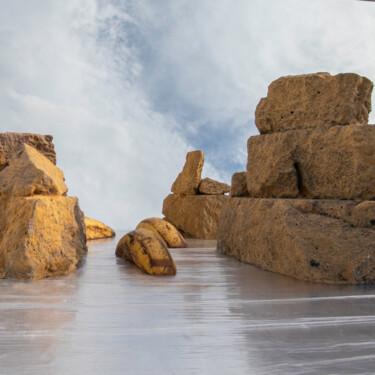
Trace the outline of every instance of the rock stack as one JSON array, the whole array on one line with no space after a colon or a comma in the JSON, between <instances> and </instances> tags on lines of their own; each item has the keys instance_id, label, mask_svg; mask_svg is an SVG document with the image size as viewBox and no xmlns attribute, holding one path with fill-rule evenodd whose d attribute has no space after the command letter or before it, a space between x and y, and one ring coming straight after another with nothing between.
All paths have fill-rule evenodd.
<instances>
[{"instance_id":1,"label":"rock stack","mask_svg":"<svg viewBox=\"0 0 375 375\"><path fill-rule=\"evenodd\" d=\"M223 206L218 233L218 251L266 270L288 275L302 280L332 283L374 283L375 276L375 127L367 125L371 104L372 81L354 74L341 74L334 76L326 73L283 77L270 84L267 98L262 98L256 109L256 124L261 134L248 139L248 158L247 171L233 176L231 199Z\"/></svg>"},{"instance_id":2,"label":"rock stack","mask_svg":"<svg viewBox=\"0 0 375 375\"><path fill-rule=\"evenodd\" d=\"M87 251L86 244L84 217L79 207L77 198L66 197L67 189L62 171L55 166L56 159L51 136L43 136L27 134L7 133L0 135L0 152L2 169L0 173L0 278L39 279L50 276L67 274L75 269ZM30 143L38 149L31 147Z\"/></svg>"},{"instance_id":3,"label":"rock stack","mask_svg":"<svg viewBox=\"0 0 375 375\"><path fill-rule=\"evenodd\" d=\"M221 209L225 201L229 199L229 196L223 195L230 191L230 187L226 184L218 182L208 178L201 180L201 174L204 162L204 152L199 150L187 153L186 162L181 173L178 176L171 189L173 194L168 195L163 203L163 213L166 219L186 235L194 238L207 239L216 239L218 222Z\"/></svg>"}]
</instances>

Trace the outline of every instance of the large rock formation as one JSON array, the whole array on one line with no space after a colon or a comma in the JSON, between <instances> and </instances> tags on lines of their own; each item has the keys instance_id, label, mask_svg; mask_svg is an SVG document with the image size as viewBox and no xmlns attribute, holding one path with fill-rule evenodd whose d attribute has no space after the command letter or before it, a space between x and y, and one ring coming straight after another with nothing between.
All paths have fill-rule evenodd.
<instances>
[{"instance_id":1,"label":"large rock formation","mask_svg":"<svg viewBox=\"0 0 375 375\"><path fill-rule=\"evenodd\" d=\"M249 198L242 191L240 199L233 196L223 207L218 232L218 251L235 257L240 260L257 266L263 269L288 275L304 280L331 283L375 283L375 128L366 124L371 106L370 102L372 83L365 78L352 74L344 74L333 77L322 73L293 77L284 77L271 84L267 99L262 99L256 111L256 123L262 135L249 138L248 144L248 159L246 182ZM238 187L242 184L238 175Z\"/></svg>"},{"instance_id":2,"label":"large rock formation","mask_svg":"<svg viewBox=\"0 0 375 375\"><path fill-rule=\"evenodd\" d=\"M163 213L165 216L175 227L184 232L184 234L190 237L204 239L216 239L217 233L217 229L221 210L224 203L230 197L223 195L189 195L169 194L163 202Z\"/></svg>"},{"instance_id":3,"label":"large rock formation","mask_svg":"<svg viewBox=\"0 0 375 375\"><path fill-rule=\"evenodd\" d=\"M84 217L79 207L77 198L65 197L67 190L62 172L44 156L30 146L21 144L16 147L12 142L12 147L3 147L13 152L12 156L6 155L7 165L0 173L0 278L38 279L55 275L62 275L73 271L77 266L87 251L86 244Z\"/></svg>"},{"instance_id":4,"label":"large rock formation","mask_svg":"<svg viewBox=\"0 0 375 375\"><path fill-rule=\"evenodd\" d=\"M270 84L267 97L260 100L255 113L255 122L261 134L271 133L285 130L336 125L345 125L358 123L367 124L369 112L371 111L371 94L373 86L372 82L364 77L351 73L332 76L328 73L319 73L302 75L282 77Z\"/></svg>"},{"instance_id":5,"label":"large rock formation","mask_svg":"<svg viewBox=\"0 0 375 375\"><path fill-rule=\"evenodd\" d=\"M101 222L87 217L85 217L86 235L87 240L93 240L97 239L110 238L115 236L115 232L113 229Z\"/></svg>"},{"instance_id":6,"label":"large rock formation","mask_svg":"<svg viewBox=\"0 0 375 375\"><path fill-rule=\"evenodd\" d=\"M6 133L0 133L0 171L5 168L8 164L9 160L12 156L22 144L26 144L31 146L38 151L48 159L54 164L56 164L56 156L53 141L52 143L53 137L50 135L43 135L27 133L15 133L10 132Z\"/></svg>"},{"instance_id":7,"label":"large rock formation","mask_svg":"<svg viewBox=\"0 0 375 375\"><path fill-rule=\"evenodd\" d=\"M222 205L230 197L225 195L230 189L229 185L207 178L201 180L201 175L204 159L203 151L199 150L187 153L185 166L172 186L172 192L175 193L167 196L163 203L163 213L168 221L173 224L176 228L190 237L204 239L215 239L217 234L217 229L219 217Z\"/></svg>"}]
</instances>

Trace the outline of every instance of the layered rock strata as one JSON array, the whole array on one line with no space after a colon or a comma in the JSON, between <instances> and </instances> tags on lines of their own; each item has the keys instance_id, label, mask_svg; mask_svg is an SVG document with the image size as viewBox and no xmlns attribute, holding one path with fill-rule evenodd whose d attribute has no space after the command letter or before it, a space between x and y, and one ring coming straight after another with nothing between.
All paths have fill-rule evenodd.
<instances>
[{"instance_id":1,"label":"layered rock strata","mask_svg":"<svg viewBox=\"0 0 375 375\"><path fill-rule=\"evenodd\" d=\"M0 173L0 278L7 278L30 279L34 280L56 275L62 275L72 272L80 262L87 250L86 243L84 217L79 207L77 198L66 197L67 188L64 182L63 173L49 160L32 147L25 144L16 147L11 157L7 157L7 165Z\"/></svg>"},{"instance_id":2,"label":"layered rock strata","mask_svg":"<svg viewBox=\"0 0 375 375\"><path fill-rule=\"evenodd\" d=\"M223 194L230 192L230 188L227 184L216 181L209 178L201 179L204 157L203 151L197 151L189 152L186 157L186 162L181 173L173 184L171 189L174 194L168 195L164 201L162 212L167 220L186 235L194 238L207 239L215 239L217 234L217 229L221 207L225 201L230 197Z\"/></svg>"},{"instance_id":3,"label":"layered rock strata","mask_svg":"<svg viewBox=\"0 0 375 375\"><path fill-rule=\"evenodd\" d=\"M266 270L276 272L303 280L331 283L374 283L375 277L375 127L366 125L371 105L372 82L355 74L341 74L333 77L328 74L319 73L293 77L283 77L271 84L267 98L260 101L256 113L256 124L262 134L248 139L248 163L245 177L248 197L244 196L243 176L233 176L232 185L239 186L231 192L231 198L223 207L218 232L218 251Z\"/></svg>"}]
</instances>

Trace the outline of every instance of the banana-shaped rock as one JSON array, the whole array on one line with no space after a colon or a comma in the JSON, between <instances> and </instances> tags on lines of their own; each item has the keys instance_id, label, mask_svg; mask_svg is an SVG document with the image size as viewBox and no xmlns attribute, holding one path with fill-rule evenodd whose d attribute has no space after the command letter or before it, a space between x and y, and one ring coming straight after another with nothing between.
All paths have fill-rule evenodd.
<instances>
[{"instance_id":1,"label":"banana-shaped rock","mask_svg":"<svg viewBox=\"0 0 375 375\"><path fill-rule=\"evenodd\" d=\"M153 217L144 220L139 223L136 229L144 228L149 230L153 232L161 238L161 240L165 243L167 247L172 248L184 248L188 247L188 246L182 235L180 233L173 225L166 221L159 218Z\"/></svg>"},{"instance_id":2,"label":"banana-shaped rock","mask_svg":"<svg viewBox=\"0 0 375 375\"><path fill-rule=\"evenodd\" d=\"M116 251L116 255L134 263L139 268L144 272L153 275L176 275L176 266L169 251L157 235L151 231L143 228L141 228L130 232L121 238L117 245Z\"/></svg>"}]
</instances>

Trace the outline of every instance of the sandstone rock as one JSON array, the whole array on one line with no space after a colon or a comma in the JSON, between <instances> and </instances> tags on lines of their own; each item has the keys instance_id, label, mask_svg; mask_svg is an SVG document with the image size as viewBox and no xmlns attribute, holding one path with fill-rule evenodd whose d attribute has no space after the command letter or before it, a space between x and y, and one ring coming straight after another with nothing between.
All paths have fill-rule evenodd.
<instances>
[{"instance_id":1,"label":"sandstone rock","mask_svg":"<svg viewBox=\"0 0 375 375\"><path fill-rule=\"evenodd\" d=\"M8 165L8 161L17 150L21 144L25 143L33 147L47 158L54 164L56 164L56 156L54 148L54 144L52 143L53 137L50 135L43 135L27 133L15 133L9 132L7 133L0 133L0 171Z\"/></svg>"},{"instance_id":2,"label":"sandstone rock","mask_svg":"<svg viewBox=\"0 0 375 375\"><path fill-rule=\"evenodd\" d=\"M266 270L294 277L300 280L342 284L375 283L375 202L334 201L276 199L232 198L226 202L222 210L218 232L218 251Z\"/></svg>"},{"instance_id":3,"label":"sandstone rock","mask_svg":"<svg viewBox=\"0 0 375 375\"><path fill-rule=\"evenodd\" d=\"M229 192L230 190L230 186L224 183L219 182L211 179L210 178L206 178L202 180L201 181L199 185L198 190L199 194L208 195L222 195Z\"/></svg>"},{"instance_id":4,"label":"sandstone rock","mask_svg":"<svg viewBox=\"0 0 375 375\"><path fill-rule=\"evenodd\" d=\"M181 173L180 173L175 181L172 186L171 191L177 194L186 194L195 195L201 180L201 174L203 166L204 160L204 154L202 150L198 150L187 153L186 162Z\"/></svg>"},{"instance_id":5,"label":"sandstone rock","mask_svg":"<svg viewBox=\"0 0 375 375\"><path fill-rule=\"evenodd\" d=\"M318 73L302 75L282 77L271 83L268 89L267 97L260 100L255 113L255 122L261 134L271 133L291 129L318 127L330 125L343 125L359 123L367 124L369 112L371 111L371 96L373 85L371 81L354 73L339 74L333 77L328 73Z\"/></svg>"},{"instance_id":6,"label":"sandstone rock","mask_svg":"<svg viewBox=\"0 0 375 375\"><path fill-rule=\"evenodd\" d=\"M87 217L85 217L86 233L86 239L88 240L92 240L106 238L114 237L115 236L115 232L113 229L101 222Z\"/></svg>"},{"instance_id":7,"label":"sandstone rock","mask_svg":"<svg viewBox=\"0 0 375 375\"><path fill-rule=\"evenodd\" d=\"M249 196L248 190L247 189L246 176L246 172L237 172L232 175L231 184L230 196L233 197L244 197Z\"/></svg>"},{"instance_id":8,"label":"sandstone rock","mask_svg":"<svg viewBox=\"0 0 375 375\"><path fill-rule=\"evenodd\" d=\"M36 194L44 194L65 195L68 190L64 182L64 177L63 172L44 156L32 147L26 144L22 144L17 152L13 156L9 162L9 166L3 169L0 173L0 196L30 196Z\"/></svg>"},{"instance_id":9,"label":"sandstone rock","mask_svg":"<svg viewBox=\"0 0 375 375\"><path fill-rule=\"evenodd\" d=\"M0 278L31 279L35 280L56 275L63 275L73 271L86 253L84 217L79 207L77 198L56 196L36 196L32 197L0 198Z\"/></svg>"},{"instance_id":10,"label":"sandstone rock","mask_svg":"<svg viewBox=\"0 0 375 375\"><path fill-rule=\"evenodd\" d=\"M247 185L250 196L255 197L305 198L371 200L375 198L375 127L368 125L350 125L346 126L334 126L322 128L291 131L251 137L248 141Z\"/></svg>"},{"instance_id":11,"label":"sandstone rock","mask_svg":"<svg viewBox=\"0 0 375 375\"><path fill-rule=\"evenodd\" d=\"M217 229L220 212L224 202L228 200L230 196L220 195L199 195L193 196L187 195L171 194L166 197L163 203L163 213L168 221L172 223L177 229L182 231L187 235L195 238L204 239L216 239Z\"/></svg>"}]
</instances>

